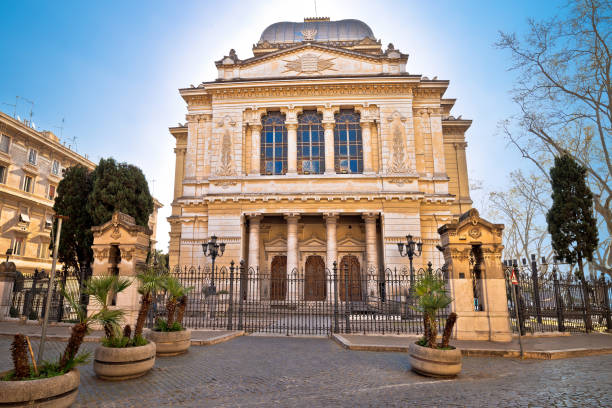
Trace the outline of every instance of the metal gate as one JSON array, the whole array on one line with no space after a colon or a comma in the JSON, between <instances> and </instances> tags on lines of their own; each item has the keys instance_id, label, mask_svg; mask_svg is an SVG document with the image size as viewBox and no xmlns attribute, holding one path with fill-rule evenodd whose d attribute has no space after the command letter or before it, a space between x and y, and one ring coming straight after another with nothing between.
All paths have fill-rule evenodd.
<instances>
[{"instance_id":1,"label":"metal gate","mask_svg":"<svg viewBox=\"0 0 612 408\"><path fill-rule=\"evenodd\" d=\"M189 297L183 323L186 327L227 330L244 330L250 333L260 332L265 333L327 335L334 333L412 333L419 334L423 332L422 316L412 307L414 300L410 296L410 275L408 269L388 268L381 272L356 267L354 261L341 262L342 267L330 270L324 267L319 260L313 259L305 270L286 271L286 258L271 261L273 266L270 272L238 266L215 268L214 272L208 267L176 267L170 273L179 279L184 286L194 287ZM165 293L160 293L156 297L149 316L149 326L153 325L156 317L165 314ZM449 310L444 310L439 317L439 327L441 331ZM424 271L414 271L417 281ZM443 277L443 272L438 270L433 272ZM209 290L214 285L216 292Z\"/></svg>"}]
</instances>

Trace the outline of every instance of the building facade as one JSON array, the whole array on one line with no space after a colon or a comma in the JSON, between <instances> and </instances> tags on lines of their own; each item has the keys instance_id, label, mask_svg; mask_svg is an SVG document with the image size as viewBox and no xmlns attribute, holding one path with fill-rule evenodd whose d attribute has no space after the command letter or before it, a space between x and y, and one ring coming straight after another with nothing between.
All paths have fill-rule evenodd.
<instances>
[{"instance_id":1,"label":"building facade","mask_svg":"<svg viewBox=\"0 0 612 408\"><path fill-rule=\"evenodd\" d=\"M282 22L267 27L253 48L253 57L241 60L233 50L216 63L218 79L179 90L187 105L186 123L169 129L176 142L175 186L172 207L169 256L171 265L207 265L201 246L214 234L227 245L225 253L216 263L244 260L259 273L275 276L297 274L304 276L338 262L361 274L388 267L405 267L409 259L400 257L397 244L409 234L423 241L423 254L414 260L417 268L431 261L439 268L445 261L436 246L439 242L438 228L471 208L467 174L465 133L472 121L450 116L455 100L443 97L450 82L407 73L408 56L390 44L384 49L366 24L357 20L331 21L322 17L298 23Z\"/></svg>"},{"instance_id":2,"label":"building facade","mask_svg":"<svg viewBox=\"0 0 612 408\"><path fill-rule=\"evenodd\" d=\"M52 254L49 249L51 232L53 223L53 206L58 184L62 178L62 169L79 164L91 170L95 168L94 163L61 144L58 138L51 132L46 131L40 132L20 121L0 112L0 253L5 254L7 249L12 249L11 260L16 264L17 270L27 275L37 270L51 271Z\"/></svg>"}]
</instances>

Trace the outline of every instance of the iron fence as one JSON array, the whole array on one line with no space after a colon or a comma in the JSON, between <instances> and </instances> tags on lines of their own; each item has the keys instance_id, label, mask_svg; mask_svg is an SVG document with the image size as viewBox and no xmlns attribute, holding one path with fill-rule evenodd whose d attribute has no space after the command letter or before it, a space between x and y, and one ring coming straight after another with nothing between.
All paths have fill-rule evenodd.
<instances>
[{"instance_id":1,"label":"iron fence","mask_svg":"<svg viewBox=\"0 0 612 408\"><path fill-rule=\"evenodd\" d=\"M509 314L512 330L517 333L520 327L521 334L541 332L577 332L608 331L612 330L612 320L611 315L612 283L603 278L597 279L579 279L571 272L571 268L565 273L560 273L558 264L551 265L543 264L537 265L534 258L531 264L522 268L506 266L506 282ZM513 268L518 282L517 288L518 322L515 316L515 307L511 295L512 285L510 278Z\"/></svg>"},{"instance_id":2,"label":"iron fence","mask_svg":"<svg viewBox=\"0 0 612 408\"><path fill-rule=\"evenodd\" d=\"M410 275L407 269L388 268L382 271L359 269L352 268L348 265L330 270L324 267L306 272L299 270L287 272L281 268L271 272L248 268L242 263L238 266L215 268L214 274L210 267L191 266L175 267L169 274L178 278L182 285L193 288L189 296L183 322L186 327L229 330L235 329L264 333L326 335L333 333L410 333L423 334L423 316L414 308L415 300L410 291ZM148 317L148 326L153 327L156 317L165 315L166 293L157 293ZM438 324L440 332L450 309L446 308L438 315ZM416 282L422 277L425 271L421 269L415 272ZM440 277L446 278L441 270L431 271Z\"/></svg>"},{"instance_id":3,"label":"iron fence","mask_svg":"<svg viewBox=\"0 0 612 408\"><path fill-rule=\"evenodd\" d=\"M57 271L53 281L50 283L49 275L43 271L36 271L31 275L23 275L18 272L14 282L9 311L9 317L17 318L24 317L29 320L37 320L44 317L44 313L47 301L49 284L52 285L51 292L49 320L58 322L65 321L69 322L73 321L77 318L76 313L61 293L60 289L63 285L67 291L75 295L77 299L80 297L80 286L78 276L72 269Z\"/></svg>"}]
</instances>

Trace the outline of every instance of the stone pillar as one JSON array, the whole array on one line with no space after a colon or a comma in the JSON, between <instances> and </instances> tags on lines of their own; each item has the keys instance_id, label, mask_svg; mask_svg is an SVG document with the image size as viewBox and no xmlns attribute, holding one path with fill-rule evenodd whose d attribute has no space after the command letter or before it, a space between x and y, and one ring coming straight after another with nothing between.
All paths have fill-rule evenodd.
<instances>
[{"instance_id":1,"label":"stone pillar","mask_svg":"<svg viewBox=\"0 0 612 408\"><path fill-rule=\"evenodd\" d=\"M250 174L255 175L260 175L260 159L261 154L260 150L261 132L262 127L260 124L251 125L251 153Z\"/></svg>"},{"instance_id":2,"label":"stone pillar","mask_svg":"<svg viewBox=\"0 0 612 408\"><path fill-rule=\"evenodd\" d=\"M174 200L182 196L182 190L184 175L184 170L185 158L187 149L183 147L179 148L175 148L174 151L176 155L175 170L174 195Z\"/></svg>"},{"instance_id":3,"label":"stone pillar","mask_svg":"<svg viewBox=\"0 0 612 408\"><path fill-rule=\"evenodd\" d=\"M295 123L286 123L287 131L287 175L297 175L297 122Z\"/></svg>"},{"instance_id":4,"label":"stone pillar","mask_svg":"<svg viewBox=\"0 0 612 408\"><path fill-rule=\"evenodd\" d=\"M434 109L430 109L430 117L429 115L432 141L432 150L434 169L434 176L442 176L446 177L445 158L443 140L441 115L439 107Z\"/></svg>"},{"instance_id":5,"label":"stone pillar","mask_svg":"<svg viewBox=\"0 0 612 408\"><path fill-rule=\"evenodd\" d=\"M325 174L335 174L335 163L334 130L335 122L324 121L323 124L324 132L325 154Z\"/></svg>"},{"instance_id":6,"label":"stone pillar","mask_svg":"<svg viewBox=\"0 0 612 408\"><path fill-rule=\"evenodd\" d=\"M298 273L298 221L300 217L297 213L284 214L287 221L287 278L289 281L287 298L290 300L295 301L299 299L297 281Z\"/></svg>"},{"instance_id":7,"label":"stone pillar","mask_svg":"<svg viewBox=\"0 0 612 408\"><path fill-rule=\"evenodd\" d=\"M465 199L469 199L469 188L467 170L466 156L466 152L467 142L462 142L460 143L455 143L454 146L456 150L457 163L459 171L458 174L458 190L459 200Z\"/></svg>"},{"instance_id":8,"label":"stone pillar","mask_svg":"<svg viewBox=\"0 0 612 408\"><path fill-rule=\"evenodd\" d=\"M333 283L333 263L338 261L337 250L337 221L339 217L336 213L326 213L324 216L326 223L326 264L327 272L330 274L327 280L328 284L327 291L327 300L333 300L334 298L335 285ZM339 273L337 273L336 279L339 279Z\"/></svg>"},{"instance_id":9,"label":"stone pillar","mask_svg":"<svg viewBox=\"0 0 612 408\"><path fill-rule=\"evenodd\" d=\"M248 268L252 268L254 272L253 276L258 278L253 282L253 287L249 288L248 294L255 300L259 299L260 296L258 284L257 280L259 277L258 273L260 249L259 245L260 241L260 222L263 217L259 214L248 214L249 224L249 237L248 260Z\"/></svg>"},{"instance_id":10,"label":"stone pillar","mask_svg":"<svg viewBox=\"0 0 612 408\"><path fill-rule=\"evenodd\" d=\"M493 224L479 217L477 209L472 209L460 216L457 223L446 224L438 229L447 270L452 301L451 308L459 316L454 331L455 338L465 340L511 341L511 332L509 323L508 302L506 291L506 283L502 267L501 254L503 249L502 242L502 233L504 226L500 224ZM470 263L470 256L478 258L481 268L481 300L482 310L475 310Z\"/></svg>"},{"instance_id":11,"label":"stone pillar","mask_svg":"<svg viewBox=\"0 0 612 408\"><path fill-rule=\"evenodd\" d=\"M14 263L6 261L1 263L0 264L0 320L6 319L9 315L13 292L13 287L16 275L16 267Z\"/></svg>"},{"instance_id":12,"label":"stone pillar","mask_svg":"<svg viewBox=\"0 0 612 408\"><path fill-rule=\"evenodd\" d=\"M363 153L363 173L369 174L373 173L372 154L371 131L371 120L361 120L362 139Z\"/></svg>"},{"instance_id":13,"label":"stone pillar","mask_svg":"<svg viewBox=\"0 0 612 408\"><path fill-rule=\"evenodd\" d=\"M367 282L367 291L368 297L374 297L378 296L378 289L376 285L377 280L375 278L378 274L379 265L378 264L377 243L376 224L376 220L378 216L376 213L365 213L363 216L365 223L366 262L366 269L365 267Z\"/></svg>"}]
</instances>

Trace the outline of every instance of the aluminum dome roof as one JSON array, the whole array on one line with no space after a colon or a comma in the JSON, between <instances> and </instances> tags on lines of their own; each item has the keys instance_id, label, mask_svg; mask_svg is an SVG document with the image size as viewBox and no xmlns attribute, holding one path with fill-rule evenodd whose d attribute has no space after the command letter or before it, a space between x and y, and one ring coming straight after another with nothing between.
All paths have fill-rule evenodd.
<instances>
[{"instance_id":1,"label":"aluminum dome roof","mask_svg":"<svg viewBox=\"0 0 612 408\"><path fill-rule=\"evenodd\" d=\"M368 37L375 40L374 34L369 26L360 20L352 19L344 19L346 20L332 21L325 20L298 22L281 22L275 23L267 27L263 32L260 38L260 42L267 41L274 44L285 43L296 43L309 40L316 42L341 41L358 41ZM314 37L308 38L312 33L315 29Z\"/></svg>"}]
</instances>

